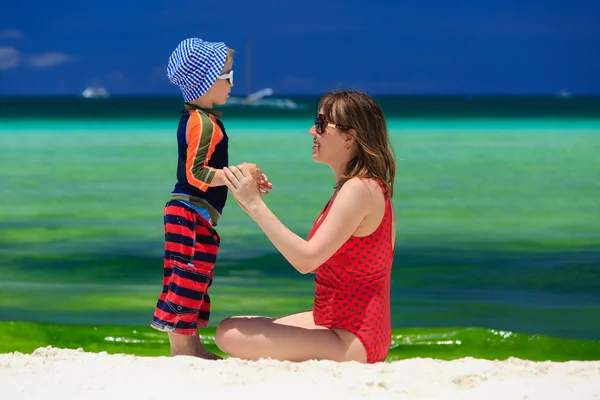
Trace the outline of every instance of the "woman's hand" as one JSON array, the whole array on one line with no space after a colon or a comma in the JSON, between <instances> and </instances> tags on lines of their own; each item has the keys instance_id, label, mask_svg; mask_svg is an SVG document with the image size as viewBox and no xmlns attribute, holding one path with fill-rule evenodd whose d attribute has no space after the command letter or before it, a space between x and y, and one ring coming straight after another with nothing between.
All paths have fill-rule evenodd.
<instances>
[{"instance_id":1,"label":"woman's hand","mask_svg":"<svg viewBox=\"0 0 600 400\"><path fill-rule=\"evenodd\" d=\"M242 164L238 167L234 166L223 168L225 176L225 184L240 206L247 214L249 209L252 205L262 202L261 193L261 182L258 182L253 175L252 166L247 164Z\"/></svg>"},{"instance_id":2,"label":"woman's hand","mask_svg":"<svg viewBox=\"0 0 600 400\"><path fill-rule=\"evenodd\" d=\"M253 178L257 183L259 185L259 189L261 194L269 194L268 190L271 190L273 187L271 183L268 180L267 176L258 168L256 164L243 162L236 167L239 169L243 167L248 167L249 172Z\"/></svg>"}]
</instances>

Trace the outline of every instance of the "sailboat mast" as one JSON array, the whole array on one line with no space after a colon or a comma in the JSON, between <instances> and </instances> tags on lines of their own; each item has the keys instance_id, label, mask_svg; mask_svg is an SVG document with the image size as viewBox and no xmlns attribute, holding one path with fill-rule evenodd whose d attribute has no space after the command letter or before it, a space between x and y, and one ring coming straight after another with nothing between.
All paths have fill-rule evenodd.
<instances>
[{"instance_id":1,"label":"sailboat mast","mask_svg":"<svg viewBox=\"0 0 600 400\"><path fill-rule=\"evenodd\" d=\"M252 62L251 58L252 48L252 39L248 37L246 45L246 61L245 65L246 79L246 97L247 97L252 93L251 90L251 78L252 74L251 69Z\"/></svg>"}]
</instances>

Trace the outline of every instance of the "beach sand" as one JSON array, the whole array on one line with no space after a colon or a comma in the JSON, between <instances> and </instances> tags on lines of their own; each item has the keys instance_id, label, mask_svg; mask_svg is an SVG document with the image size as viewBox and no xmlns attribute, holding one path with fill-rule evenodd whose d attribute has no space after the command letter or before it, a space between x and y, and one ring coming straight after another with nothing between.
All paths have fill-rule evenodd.
<instances>
[{"instance_id":1,"label":"beach sand","mask_svg":"<svg viewBox=\"0 0 600 400\"><path fill-rule=\"evenodd\" d=\"M32 354L12 353L0 354L0 399L99 399L106 400L129 399L299 399L332 399L335 395L345 400L352 399L485 399L560 399L577 400L600 399L600 361L534 362L512 358L504 361L492 361L469 358L450 361L420 358L370 365L316 361L295 363L266 360L251 362L235 359L209 361L186 357L145 357L86 352L82 349L73 350L48 347L36 349Z\"/></svg>"}]
</instances>

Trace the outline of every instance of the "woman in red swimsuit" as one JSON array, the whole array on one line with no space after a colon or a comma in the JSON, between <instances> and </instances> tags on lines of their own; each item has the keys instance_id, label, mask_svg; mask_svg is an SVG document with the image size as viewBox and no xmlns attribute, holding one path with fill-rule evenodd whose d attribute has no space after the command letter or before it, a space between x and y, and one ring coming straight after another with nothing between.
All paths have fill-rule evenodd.
<instances>
[{"instance_id":1,"label":"woman in red swimsuit","mask_svg":"<svg viewBox=\"0 0 600 400\"><path fill-rule=\"evenodd\" d=\"M352 361L371 363L385 361L391 341L390 281L395 241L395 216L391 200L395 173L395 160L389 140L386 122L382 110L376 101L363 93L342 91L324 95L320 102L314 126L308 131L313 138L312 156L315 161L329 165L335 177L335 192L315 222L307 240L302 239L283 225L264 203L254 180L244 166L225 168L226 184L238 203L255 221L285 258L302 274L315 273L315 294L313 310L276 319L264 317L234 317L223 320L216 329L216 342L220 349L231 356L252 360L263 358L294 361L317 360Z\"/></svg>"}]
</instances>

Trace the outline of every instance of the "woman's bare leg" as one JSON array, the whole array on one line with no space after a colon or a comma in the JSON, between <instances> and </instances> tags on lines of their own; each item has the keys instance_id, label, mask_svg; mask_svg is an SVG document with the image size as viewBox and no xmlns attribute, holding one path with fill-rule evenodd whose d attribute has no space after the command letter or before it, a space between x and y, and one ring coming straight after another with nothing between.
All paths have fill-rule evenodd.
<instances>
[{"instance_id":1,"label":"woman's bare leg","mask_svg":"<svg viewBox=\"0 0 600 400\"><path fill-rule=\"evenodd\" d=\"M263 358L294 361L319 360L348 361L356 361L365 363L367 359L363 345L354 335L348 332L321 327L314 324L312 310L276 319L265 317L234 317L223 320L217 328L215 339L217 346L224 352L234 357L252 360Z\"/></svg>"}]
</instances>

